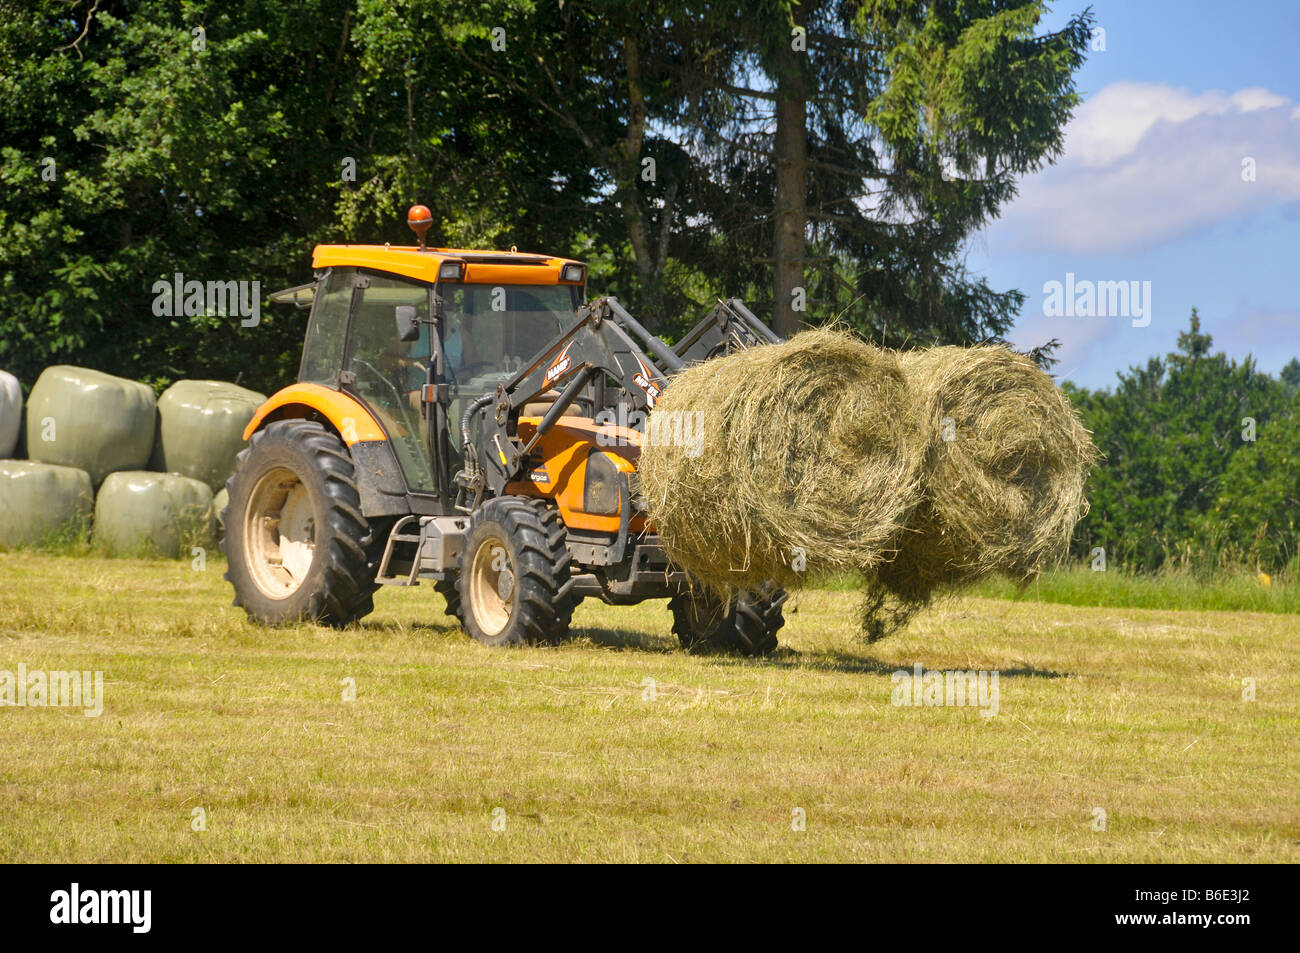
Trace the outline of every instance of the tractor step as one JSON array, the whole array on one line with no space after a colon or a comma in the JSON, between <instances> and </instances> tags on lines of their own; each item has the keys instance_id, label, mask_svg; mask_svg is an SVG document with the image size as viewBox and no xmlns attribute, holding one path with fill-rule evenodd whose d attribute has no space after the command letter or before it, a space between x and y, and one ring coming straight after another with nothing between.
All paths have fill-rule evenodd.
<instances>
[{"instance_id":1,"label":"tractor step","mask_svg":"<svg viewBox=\"0 0 1300 953\"><path fill-rule=\"evenodd\" d=\"M399 520L390 532L375 579L376 583L383 585L412 586L418 584L420 578L444 579L447 572L457 567L463 547L464 535L468 528L469 519L461 516L428 516L408 515Z\"/></svg>"},{"instance_id":2,"label":"tractor step","mask_svg":"<svg viewBox=\"0 0 1300 953\"><path fill-rule=\"evenodd\" d=\"M420 546L423 538L419 531L418 516L409 515L399 520L390 532L375 580L380 585L414 586L418 584ZM407 571L399 574L389 574L395 559L396 566ZM411 528L411 524L415 524L416 532L402 532Z\"/></svg>"}]
</instances>

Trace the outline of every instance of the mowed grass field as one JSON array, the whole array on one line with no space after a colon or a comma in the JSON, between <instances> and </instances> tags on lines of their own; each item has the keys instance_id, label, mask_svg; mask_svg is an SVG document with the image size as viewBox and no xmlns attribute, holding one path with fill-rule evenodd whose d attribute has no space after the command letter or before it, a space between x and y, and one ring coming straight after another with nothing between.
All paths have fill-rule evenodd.
<instances>
[{"instance_id":1,"label":"mowed grass field","mask_svg":"<svg viewBox=\"0 0 1300 953\"><path fill-rule=\"evenodd\" d=\"M904 633L873 646L857 640L855 593L813 590L792 596L779 654L763 660L689 656L678 650L663 601L619 609L587 601L577 610L575 639L560 647L503 651L481 648L449 622L432 587L380 591L375 614L349 630L256 627L231 605L222 565L15 554L0 555L0 669L103 670L103 716L56 708L0 708L0 861L1042 861L1297 862L1300 848L1300 618L1274 613L1087 608L985 598L954 599L924 614ZM999 714L989 719L972 707L901 707L891 704L891 673L920 663L928 670L999 670ZM1243 678L1255 679L1256 701L1243 701ZM207 830L192 830L195 807L203 809ZM345 679L354 679L356 699L344 701Z\"/></svg>"}]
</instances>

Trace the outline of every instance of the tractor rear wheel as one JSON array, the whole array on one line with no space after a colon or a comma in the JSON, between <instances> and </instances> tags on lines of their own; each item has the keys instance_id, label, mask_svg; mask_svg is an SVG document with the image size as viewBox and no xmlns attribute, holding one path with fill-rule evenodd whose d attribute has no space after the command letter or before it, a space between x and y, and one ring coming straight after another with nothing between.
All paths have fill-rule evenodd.
<instances>
[{"instance_id":1,"label":"tractor rear wheel","mask_svg":"<svg viewBox=\"0 0 1300 953\"><path fill-rule=\"evenodd\" d=\"M567 635L573 609L573 600L559 591L569 579L571 556L565 543L565 527L556 513L538 502L508 495L487 501L473 514L458 579L460 617L467 632L478 641L491 646L532 643L556 643Z\"/></svg>"},{"instance_id":2,"label":"tractor rear wheel","mask_svg":"<svg viewBox=\"0 0 1300 953\"><path fill-rule=\"evenodd\" d=\"M788 595L779 588L767 594L760 592L745 592L725 601L708 589L700 587L691 591L683 590L670 599L669 607L674 617L673 630L684 648L691 653L714 652L754 656L768 654L778 647L777 633L784 623L782 607Z\"/></svg>"},{"instance_id":3,"label":"tractor rear wheel","mask_svg":"<svg viewBox=\"0 0 1300 953\"><path fill-rule=\"evenodd\" d=\"M227 484L229 504L225 512L226 535L222 543L228 562L226 577L235 589L235 601L255 620L268 625L312 621L343 627L373 610L375 554L382 549L381 526L372 527L362 515L354 468L343 442L317 422L296 419L274 422L251 436L249 447L239 454L236 471Z\"/></svg>"}]
</instances>

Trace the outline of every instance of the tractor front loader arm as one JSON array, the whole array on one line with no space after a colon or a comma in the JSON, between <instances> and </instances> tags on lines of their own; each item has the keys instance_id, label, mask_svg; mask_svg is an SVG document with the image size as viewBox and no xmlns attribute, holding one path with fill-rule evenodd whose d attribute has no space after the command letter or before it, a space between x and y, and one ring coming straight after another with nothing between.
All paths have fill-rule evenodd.
<instances>
[{"instance_id":1,"label":"tractor front loader arm","mask_svg":"<svg viewBox=\"0 0 1300 953\"><path fill-rule=\"evenodd\" d=\"M462 422L462 438L465 444L466 487L477 501L486 487L494 494L501 494L507 484L519 476L532 449L597 375L605 373L619 382L634 410L651 410L667 383L667 373L680 369L684 362L660 339L651 334L613 298L601 298L579 309L577 322L546 346L527 366L491 394L486 394L471 405ZM548 408L526 445L517 435L517 421L522 408L543 393L563 385L563 390ZM661 364L645 353L652 350Z\"/></svg>"},{"instance_id":2,"label":"tractor front loader arm","mask_svg":"<svg viewBox=\"0 0 1300 953\"><path fill-rule=\"evenodd\" d=\"M738 298L719 301L705 318L680 339L674 348L674 352L685 364L693 364L742 349L768 343L779 343L783 340L765 324Z\"/></svg>"}]
</instances>

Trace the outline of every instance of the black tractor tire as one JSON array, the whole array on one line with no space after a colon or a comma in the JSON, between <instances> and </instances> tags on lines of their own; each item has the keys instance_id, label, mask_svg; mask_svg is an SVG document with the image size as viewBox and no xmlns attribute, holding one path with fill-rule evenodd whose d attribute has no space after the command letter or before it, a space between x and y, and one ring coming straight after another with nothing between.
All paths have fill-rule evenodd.
<instances>
[{"instance_id":1,"label":"black tractor tire","mask_svg":"<svg viewBox=\"0 0 1300 953\"><path fill-rule=\"evenodd\" d=\"M488 646L557 643L567 637L575 601L559 594L570 576L571 555L565 543L566 531L558 513L538 501L510 495L489 500L473 513L457 582L462 625L473 638Z\"/></svg>"},{"instance_id":2,"label":"black tractor tire","mask_svg":"<svg viewBox=\"0 0 1300 953\"><path fill-rule=\"evenodd\" d=\"M367 565L363 576L369 599L360 603L361 610L355 618L360 619L374 610L373 594L382 587L376 580L390 533L398 517L368 517L367 521L368 525L368 533L361 541L366 553Z\"/></svg>"},{"instance_id":3,"label":"black tractor tire","mask_svg":"<svg viewBox=\"0 0 1300 953\"><path fill-rule=\"evenodd\" d=\"M669 608L673 615L673 630L685 650L694 653L720 653L753 656L767 655L778 647L777 633L784 624L782 607L788 595L778 588L768 595L758 592L744 592L726 602L703 586L691 590L681 590L669 600Z\"/></svg>"},{"instance_id":4,"label":"black tractor tire","mask_svg":"<svg viewBox=\"0 0 1300 953\"><path fill-rule=\"evenodd\" d=\"M249 446L239 454L235 472L227 483L229 503L223 514L227 532L221 543L229 564L225 577L235 589L234 603L259 623L276 625L308 621L343 627L372 612L377 564L384 545L384 520L372 527L362 514L354 466L344 444L319 422L295 419L273 422L252 435Z\"/></svg>"},{"instance_id":5,"label":"black tractor tire","mask_svg":"<svg viewBox=\"0 0 1300 953\"><path fill-rule=\"evenodd\" d=\"M443 597L446 603L445 614L454 618L464 627L463 611L459 589L459 574L452 574L450 578L445 580L438 580L434 582L434 590Z\"/></svg>"}]
</instances>

